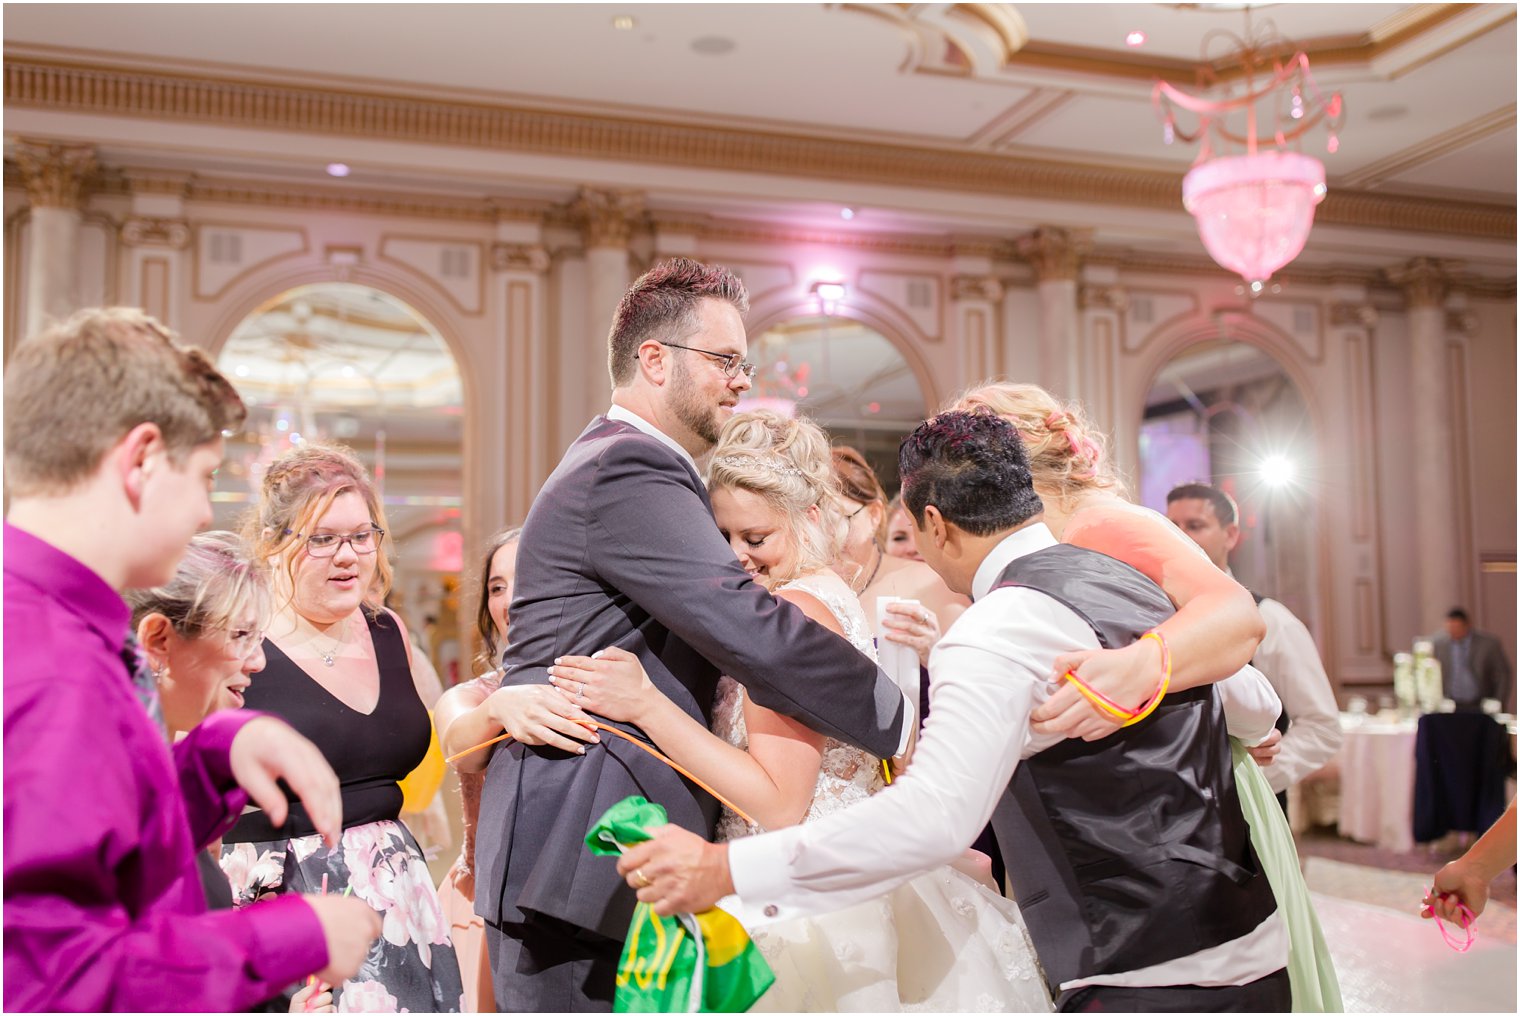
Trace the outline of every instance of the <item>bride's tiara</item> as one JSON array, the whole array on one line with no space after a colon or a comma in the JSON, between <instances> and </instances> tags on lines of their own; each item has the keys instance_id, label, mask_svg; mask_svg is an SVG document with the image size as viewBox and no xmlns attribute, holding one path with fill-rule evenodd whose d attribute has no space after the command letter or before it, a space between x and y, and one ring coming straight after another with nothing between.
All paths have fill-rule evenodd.
<instances>
[{"instance_id":1,"label":"bride's tiara","mask_svg":"<svg viewBox=\"0 0 1520 1016\"><path fill-rule=\"evenodd\" d=\"M759 467L783 476L803 476L803 471L797 467L788 463L776 455L771 454L753 455L754 456L732 455L717 456L713 461L714 465L737 469Z\"/></svg>"}]
</instances>

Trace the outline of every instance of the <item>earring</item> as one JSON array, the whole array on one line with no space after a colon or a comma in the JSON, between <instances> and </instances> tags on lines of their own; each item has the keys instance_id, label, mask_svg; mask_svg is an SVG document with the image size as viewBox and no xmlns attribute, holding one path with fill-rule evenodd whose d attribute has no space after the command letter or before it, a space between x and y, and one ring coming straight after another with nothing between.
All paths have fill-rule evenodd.
<instances>
[{"instance_id":1,"label":"earring","mask_svg":"<svg viewBox=\"0 0 1520 1016\"><path fill-rule=\"evenodd\" d=\"M161 684L167 678L169 671L166 664L153 669L152 673L155 679L155 682Z\"/></svg>"}]
</instances>

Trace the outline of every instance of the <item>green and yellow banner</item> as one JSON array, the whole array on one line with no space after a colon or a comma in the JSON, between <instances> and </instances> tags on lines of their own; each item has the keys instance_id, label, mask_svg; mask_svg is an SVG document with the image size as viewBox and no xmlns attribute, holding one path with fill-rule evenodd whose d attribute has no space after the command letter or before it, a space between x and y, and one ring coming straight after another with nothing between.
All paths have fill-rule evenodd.
<instances>
[{"instance_id":1,"label":"green and yellow banner","mask_svg":"<svg viewBox=\"0 0 1520 1016\"><path fill-rule=\"evenodd\" d=\"M624 1013L665 1012L746 1012L774 982L774 974L737 919L716 908L701 913L659 917L642 901L636 907L619 967L613 1011ZM604 856L617 855L637 843L649 839L652 831L669 821L664 807L633 795L609 809L587 834L586 844L593 853Z\"/></svg>"}]
</instances>

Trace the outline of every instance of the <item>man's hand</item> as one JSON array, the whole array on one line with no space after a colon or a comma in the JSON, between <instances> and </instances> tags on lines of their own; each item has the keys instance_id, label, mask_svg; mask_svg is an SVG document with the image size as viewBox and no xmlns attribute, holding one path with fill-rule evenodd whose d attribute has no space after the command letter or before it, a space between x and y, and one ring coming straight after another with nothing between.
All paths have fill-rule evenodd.
<instances>
[{"instance_id":1,"label":"man's hand","mask_svg":"<svg viewBox=\"0 0 1520 1016\"><path fill-rule=\"evenodd\" d=\"M1246 750L1260 767L1270 766L1276 761L1281 749L1281 743L1283 736L1280 730L1275 729L1259 744Z\"/></svg>"},{"instance_id":2,"label":"man's hand","mask_svg":"<svg viewBox=\"0 0 1520 1016\"><path fill-rule=\"evenodd\" d=\"M698 913L709 909L720 899L733 893L734 889L728 866L727 844L712 844L693 833L675 825L665 825L656 830L651 839L628 850L618 861L617 870L637 892L638 899L651 905L657 915L667 916L677 913Z\"/></svg>"},{"instance_id":3,"label":"man's hand","mask_svg":"<svg viewBox=\"0 0 1520 1016\"><path fill-rule=\"evenodd\" d=\"M249 795L254 804L263 810L275 828L282 826L288 815L288 802L275 781L282 778L303 805L314 827L330 848L338 845L342 824L342 803L338 778L321 752L314 744L283 721L268 715L251 720L239 730L232 743L229 759L234 779Z\"/></svg>"},{"instance_id":4,"label":"man's hand","mask_svg":"<svg viewBox=\"0 0 1520 1016\"><path fill-rule=\"evenodd\" d=\"M368 954L371 945L382 931L381 918L370 906L359 899L333 894L329 895L307 895L303 897L313 909L321 925L327 947L328 965L316 973L321 980L331 984L341 984L358 973Z\"/></svg>"}]
</instances>

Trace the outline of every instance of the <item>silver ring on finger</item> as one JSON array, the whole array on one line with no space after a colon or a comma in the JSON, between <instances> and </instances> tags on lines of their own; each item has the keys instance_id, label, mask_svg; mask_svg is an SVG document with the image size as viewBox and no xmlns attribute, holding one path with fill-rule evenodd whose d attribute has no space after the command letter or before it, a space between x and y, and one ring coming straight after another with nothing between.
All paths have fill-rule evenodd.
<instances>
[{"instance_id":1,"label":"silver ring on finger","mask_svg":"<svg viewBox=\"0 0 1520 1016\"><path fill-rule=\"evenodd\" d=\"M578 683L575 698L578 700L584 698L584 683Z\"/></svg>"}]
</instances>

